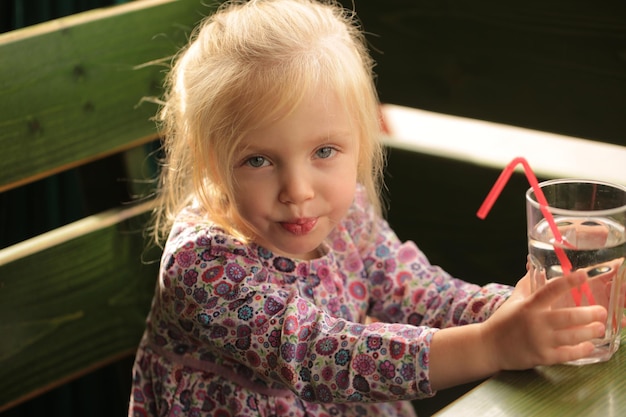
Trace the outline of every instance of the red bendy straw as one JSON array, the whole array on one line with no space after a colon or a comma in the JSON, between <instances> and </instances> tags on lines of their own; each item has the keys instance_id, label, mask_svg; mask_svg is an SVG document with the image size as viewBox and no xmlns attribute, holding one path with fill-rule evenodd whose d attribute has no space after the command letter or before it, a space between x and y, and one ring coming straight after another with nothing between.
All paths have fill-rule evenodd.
<instances>
[{"instance_id":1,"label":"red bendy straw","mask_svg":"<svg viewBox=\"0 0 626 417\"><path fill-rule=\"evenodd\" d=\"M498 178L476 214L480 219L484 219L494 204L518 164L522 165L529 183L533 189L542 213L548 224L558 245L553 245L557 259L559 260L564 275L570 273L572 269L572 265L561 245L570 247L574 247L568 242L564 241L562 236L551 213L548 209L549 206L536 177L526 159L522 157L516 157L506 166ZM590 290L586 280L581 286L581 290L591 305L595 304L594 297ZM577 288L572 288L572 296L577 307L580 306L582 299L581 294Z\"/></svg>"}]
</instances>

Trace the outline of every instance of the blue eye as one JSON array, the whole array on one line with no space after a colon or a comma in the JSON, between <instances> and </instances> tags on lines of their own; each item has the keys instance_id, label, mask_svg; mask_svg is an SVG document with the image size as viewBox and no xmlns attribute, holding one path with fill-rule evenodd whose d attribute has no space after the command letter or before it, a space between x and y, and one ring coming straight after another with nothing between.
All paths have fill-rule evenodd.
<instances>
[{"instance_id":1,"label":"blue eye","mask_svg":"<svg viewBox=\"0 0 626 417\"><path fill-rule=\"evenodd\" d=\"M257 168L261 167L267 164L267 160L264 157L260 156L255 156L246 160L246 164L252 167Z\"/></svg>"},{"instance_id":2,"label":"blue eye","mask_svg":"<svg viewBox=\"0 0 626 417\"><path fill-rule=\"evenodd\" d=\"M328 146L320 148L316 152L316 156L320 158L325 159L330 157L334 154L335 150L334 148Z\"/></svg>"}]
</instances>

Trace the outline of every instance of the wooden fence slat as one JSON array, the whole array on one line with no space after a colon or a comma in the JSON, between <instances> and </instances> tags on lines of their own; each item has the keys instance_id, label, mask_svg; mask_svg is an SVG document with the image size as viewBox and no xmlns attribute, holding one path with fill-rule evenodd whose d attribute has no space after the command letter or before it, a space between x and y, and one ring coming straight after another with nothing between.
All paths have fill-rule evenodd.
<instances>
[{"instance_id":1,"label":"wooden fence slat","mask_svg":"<svg viewBox=\"0 0 626 417\"><path fill-rule=\"evenodd\" d=\"M145 246L141 229L145 220L145 210L151 206L147 204L139 209L113 210L78 221L63 228L64 240L48 239L50 234L62 235L57 231L42 235L17 245L23 247L45 248L28 254L21 248L22 257L13 261L2 255L12 247L0 251L0 259L7 262L0 266L0 374L0 410L46 386L46 381L53 386L134 351L145 326L145 320L157 275L159 250L144 252Z\"/></svg>"},{"instance_id":2,"label":"wooden fence slat","mask_svg":"<svg viewBox=\"0 0 626 417\"><path fill-rule=\"evenodd\" d=\"M152 103L142 102L143 97L159 96L165 66L147 63L163 59L168 65L169 59L186 40L193 27L210 10L199 0L146 0L68 17L0 35L0 144L3 154L12 156L0 158L0 191L76 165L81 161L98 158L136 145L154 138L156 126L151 119L158 107Z\"/></svg>"}]
</instances>

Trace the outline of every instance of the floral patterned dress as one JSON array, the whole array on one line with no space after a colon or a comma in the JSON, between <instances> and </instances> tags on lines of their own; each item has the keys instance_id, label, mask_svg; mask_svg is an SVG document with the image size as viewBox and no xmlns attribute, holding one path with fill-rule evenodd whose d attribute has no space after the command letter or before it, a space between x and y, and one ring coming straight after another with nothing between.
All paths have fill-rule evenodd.
<instances>
[{"instance_id":1,"label":"floral patterned dress","mask_svg":"<svg viewBox=\"0 0 626 417\"><path fill-rule=\"evenodd\" d=\"M510 295L511 287L495 284L480 287L451 277L439 268L431 265L413 242L401 242L383 219L376 216L360 188L349 213L328 238L324 255L317 259L305 261L278 256L254 244L244 245L206 221L198 209L188 208L178 217L164 249L160 274L146 330L135 359L129 416L329 416L412 416L414 412L409 400L434 396L429 381L429 349L432 335L440 328L483 321ZM365 325L367 316L380 320Z\"/></svg>"}]
</instances>

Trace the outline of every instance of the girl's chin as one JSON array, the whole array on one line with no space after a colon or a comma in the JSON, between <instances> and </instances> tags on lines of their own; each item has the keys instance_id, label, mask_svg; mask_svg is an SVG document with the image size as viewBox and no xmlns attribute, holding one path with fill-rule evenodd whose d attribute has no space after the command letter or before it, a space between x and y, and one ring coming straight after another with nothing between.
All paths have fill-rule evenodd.
<instances>
[{"instance_id":1,"label":"girl's chin","mask_svg":"<svg viewBox=\"0 0 626 417\"><path fill-rule=\"evenodd\" d=\"M263 239L257 234L258 238L253 240L261 246L269 250L276 255L294 259L309 260L319 258L323 252L322 248L324 239L321 239L310 234L306 236L301 236L285 235L284 230L283 233L279 233L276 240Z\"/></svg>"}]
</instances>

